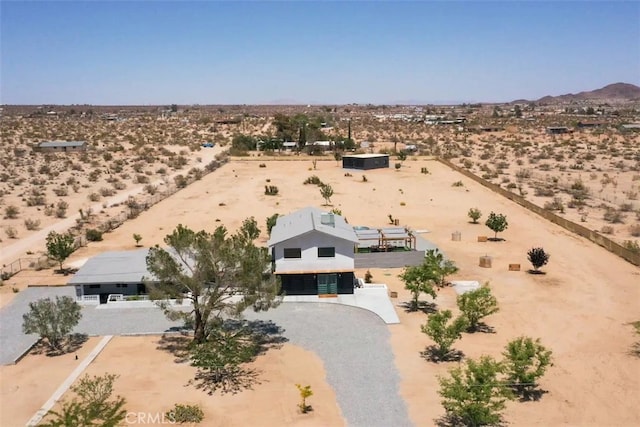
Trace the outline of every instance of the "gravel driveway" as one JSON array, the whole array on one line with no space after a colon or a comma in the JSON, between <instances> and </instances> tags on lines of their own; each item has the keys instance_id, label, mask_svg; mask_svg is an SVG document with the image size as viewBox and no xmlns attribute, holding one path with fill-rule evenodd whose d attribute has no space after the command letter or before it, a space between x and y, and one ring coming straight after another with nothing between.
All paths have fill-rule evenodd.
<instances>
[{"instance_id":1,"label":"gravel driveway","mask_svg":"<svg viewBox=\"0 0 640 427\"><path fill-rule=\"evenodd\" d=\"M349 426L362 427L398 427L411 425L405 404L399 395L399 375L395 367L393 354L389 342L390 335L387 325L375 314L362 309L334 304L310 303L283 303L278 308L262 313L247 313L246 318L251 319L271 320L286 330L283 335L292 343L314 352L323 360L329 384L334 388L343 415Z\"/></svg>"}]
</instances>

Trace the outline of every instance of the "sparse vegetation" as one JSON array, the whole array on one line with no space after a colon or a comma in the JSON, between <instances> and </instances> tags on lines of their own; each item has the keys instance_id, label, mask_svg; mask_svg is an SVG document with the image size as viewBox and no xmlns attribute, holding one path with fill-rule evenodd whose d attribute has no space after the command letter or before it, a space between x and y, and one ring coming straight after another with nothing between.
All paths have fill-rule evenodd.
<instances>
[{"instance_id":1,"label":"sparse vegetation","mask_svg":"<svg viewBox=\"0 0 640 427\"><path fill-rule=\"evenodd\" d=\"M477 224L482 215L482 213L479 209L475 208L470 208L468 212L468 216L472 221L473 224Z\"/></svg>"},{"instance_id":2,"label":"sparse vegetation","mask_svg":"<svg viewBox=\"0 0 640 427\"><path fill-rule=\"evenodd\" d=\"M540 268L548 263L550 256L542 247L536 247L531 249L527 252L528 258L534 269L533 272L538 273Z\"/></svg>"},{"instance_id":3,"label":"sparse vegetation","mask_svg":"<svg viewBox=\"0 0 640 427\"><path fill-rule=\"evenodd\" d=\"M502 214L496 214L493 212L491 212L486 220L485 225L495 233L494 240L498 240L497 233L502 232L508 228L508 224L506 216Z\"/></svg>"},{"instance_id":4,"label":"sparse vegetation","mask_svg":"<svg viewBox=\"0 0 640 427\"><path fill-rule=\"evenodd\" d=\"M480 320L499 311L497 299L492 294L489 285L486 283L478 289L466 292L457 297L457 304L464 317L468 320L469 328L467 329L471 332L475 332L481 329L480 326L485 326L480 324Z\"/></svg>"}]
</instances>

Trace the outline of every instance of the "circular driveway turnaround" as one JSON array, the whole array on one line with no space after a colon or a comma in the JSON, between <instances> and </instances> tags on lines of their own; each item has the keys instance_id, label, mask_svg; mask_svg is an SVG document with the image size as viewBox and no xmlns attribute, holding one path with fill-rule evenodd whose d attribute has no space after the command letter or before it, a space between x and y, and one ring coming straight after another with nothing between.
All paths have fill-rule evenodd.
<instances>
[{"instance_id":1,"label":"circular driveway turnaround","mask_svg":"<svg viewBox=\"0 0 640 427\"><path fill-rule=\"evenodd\" d=\"M283 335L292 343L314 352L323 360L329 384L333 387L343 415L349 426L360 427L392 427L411 426L406 406L399 394L399 386L400 378L394 363L394 357L389 343L390 335L387 325L375 314L362 309L336 304L310 303L282 303L278 308L259 313L249 312L244 313L247 319L271 320L284 329ZM304 384L304 377L299 381Z\"/></svg>"}]
</instances>

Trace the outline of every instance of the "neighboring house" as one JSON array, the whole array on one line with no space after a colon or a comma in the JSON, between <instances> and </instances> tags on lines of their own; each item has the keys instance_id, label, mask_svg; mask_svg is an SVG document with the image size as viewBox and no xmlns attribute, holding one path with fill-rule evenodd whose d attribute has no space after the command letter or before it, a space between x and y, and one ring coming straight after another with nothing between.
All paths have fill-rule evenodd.
<instances>
[{"instance_id":1,"label":"neighboring house","mask_svg":"<svg viewBox=\"0 0 640 427\"><path fill-rule=\"evenodd\" d=\"M147 270L146 259L148 248L131 251L115 251L102 253L91 258L81 267L67 283L76 287L76 297L80 300L87 300L86 296L97 296L101 303L106 303L109 294L135 295L146 294L146 289L142 279L152 276Z\"/></svg>"},{"instance_id":2,"label":"neighboring house","mask_svg":"<svg viewBox=\"0 0 640 427\"><path fill-rule=\"evenodd\" d=\"M569 128L565 127L548 127L547 126L546 131L548 134L561 134L570 133L570 132Z\"/></svg>"},{"instance_id":3,"label":"neighboring house","mask_svg":"<svg viewBox=\"0 0 640 427\"><path fill-rule=\"evenodd\" d=\"M72 152L87 151L87 145L85 141L49 141L47 142L42 142L37 144L34 148L35 151L44 152Z\"/></svg>"},{"instance_id":4,"label":"neighboring house","mask_svg":"<svg viewBox=\"0 0 640 427\"><path fill-rule=\"evenodd\" d=\"M389 155L385 154L355 154L353 155L344 155L342 158L343 164L343 168L360 169L366 170L378 168L389 168Z\"/></svg>"},{"instance_id":5,"label":"neighboring house","mask_svg":"<svg viewBox=\"0 0 640 427\"><path fill-rule=\"evenodd\" d=\"M287 215L279 217L271 232L268 244L272 255L273 271L281 280L282 292L287 295L350 294L354 292L354 250L358 239L353 229L341 216L312 207L308 207Z\"/></svg>"}]
</instances>

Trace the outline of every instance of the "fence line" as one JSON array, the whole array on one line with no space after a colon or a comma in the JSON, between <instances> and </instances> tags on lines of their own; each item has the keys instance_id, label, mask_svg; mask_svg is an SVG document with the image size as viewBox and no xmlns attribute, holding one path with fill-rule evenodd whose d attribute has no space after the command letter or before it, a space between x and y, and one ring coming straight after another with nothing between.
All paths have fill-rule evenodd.
<instances>
[{"instance_id":1,"label":"fence line","mask_svg":"<svg viewBox=\"0 0 640 427\"><path fill-rule=\"evenodd\" d=\"M573 233L582 236L635 265L640 267L640 255L626 248L597 232L555 214L535 204L516 194L506 190L497 185L487 181L469 171L454 164L448 160L438 157L437 160L454 170L475 181L495 192L515 202L529 210Z\"/></svg>"},{"instance_id":2,"label":"fence line","mask_svg":"<svg viewBox=\"0 0 640 427\"><path fill-rule=\"evenodd\" d=\"M177 186L176 184L168 185L166 190L149 196L144 201L127 204L127 202L122 203L130 210L122 212L98 224L94 227L102 232L108 232L113 230L123 224L126 220L135 218L142 212L174 194L199 179L213 172L228 162L228 156L224 156L211 162L204 168L203 173L199 178L193 177L189 175L185 176L185 185L181 186ZM7 280L12 276L23 270L38 269L47 268L49 259L46 255L35 258L19 258L5 265L0 268L0 280ZM81 247L86 246L88 242L85 236L80 234L75 236L74 243L74 251ZM82 231L82 222L69 229L78 232Z\"/></svg>"}]
</instances>

